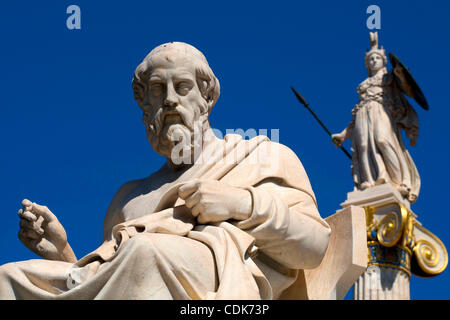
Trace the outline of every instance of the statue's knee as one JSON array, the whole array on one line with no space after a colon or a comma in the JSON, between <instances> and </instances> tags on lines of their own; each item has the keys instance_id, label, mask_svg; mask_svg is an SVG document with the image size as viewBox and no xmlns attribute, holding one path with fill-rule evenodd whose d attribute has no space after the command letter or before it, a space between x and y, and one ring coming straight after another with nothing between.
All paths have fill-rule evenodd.
<instances>
[{"instance_id":1,"label":"statue's knee","mask_svg":"<svg viewBox=\"0 0 450 320\"><path fill-rule=\"evenodd\" d=\"M5 280L6 272L4 265L3 265L1 266L0 267L0 280L1 282L4 278Z\"/></svg>"},{"instance_id":2,"label":"statue's knee","mask_svg":"<svg viewBox=\"0 0 450 320\"><path fill-rule=\"evenodd\" d=\"M142 234L138 234L129 239L125 247L128 248L125 250L131 250L135 254L139 256L144 256L147 258L151 257L155 255L157 250L156 247L155 240L153 235L148 233L144 233Z\"/></svg>"},{"instance_id":3,"label":"statue's knee","mask_svg":"<svg viewBox=\"0 0 450 320\"><path fill-rule=\"evenodd\" d=\"M13 270L13 265L12 263L8 263L0 266L0 281L6 280L12 272Z\"/></svg>"},{"instance_id":4,"label":"statue's knee","mask_svg":"<svg viewBox=\"0 0 450 320\"><path fill-rule=\"evenodd\" d=\"M361 143L358 148L361 153L363 153L367 152L368 148L368 144L366 143Z\"/></svg>"},{"instance_id":5,"label":"statue's knee","mask_svg":"<svg viewBox=\"0 0 450 320\"><path fill-rule=\"evenodd\" d=\"M384 150L382 149L386 149L388 148L390 144L388 140L389 139L385 139L387 138L382 136L380 137L378 137L377 141L377 145L380 149Z\"/></svg>"}]
</instances>

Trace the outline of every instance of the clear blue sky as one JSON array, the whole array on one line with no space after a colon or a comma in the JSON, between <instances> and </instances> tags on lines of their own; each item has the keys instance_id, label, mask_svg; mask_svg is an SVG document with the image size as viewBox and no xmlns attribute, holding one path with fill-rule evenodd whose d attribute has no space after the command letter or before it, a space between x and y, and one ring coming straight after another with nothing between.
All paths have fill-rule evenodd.
<instances>
[{"instance_id":1,"label":"clear blue sky","mask_svg":"<svg viewBox=\"0 0 450 320\"><path fill-rule=\"evenodd\" d=\"M349 159L333 146L321 128L292 95L289 86L294 84L333 132L341 131L351 119L350 111L358 98L355 88L367 75L364 63L364 52L369 46L366 9L371 3L381 6L380 42L388 51L392 51L408 66L431 104L428 112L415 105L421 124L417 147L409 148L423 182L418 202L412 206L420 221L450 248L450 217L447 209L450 154L449 110L450 68L448 61L450 54L448 17L450 6L449 1L253 1L60 1L3 1L0 7L1 70L0 163L0 191L2 226L0 237L0 263L36 258L17 238L19 220L16 213L23 198L46 205L55 213L66 228L71 246L79 258L99 247L105 210L119 186L126 181L147 176L162 164L163 159L153 151L146 139L140 111L133 99L131 80L135 68L151 49L166 41L182 41L194 45L204 53L221 84L221 96L211 115L212 126L223 131L230 128L280 129L280 141L295 151L306 169L317 197L321 214L325 217L335 213L353 187ZM449 299L450 275L448 270L433 279L412 278L410 296L414 299ZM66 25L66 7L75 3L81 7L81 30L67 30Z\"/></svg>"}]
</instances>

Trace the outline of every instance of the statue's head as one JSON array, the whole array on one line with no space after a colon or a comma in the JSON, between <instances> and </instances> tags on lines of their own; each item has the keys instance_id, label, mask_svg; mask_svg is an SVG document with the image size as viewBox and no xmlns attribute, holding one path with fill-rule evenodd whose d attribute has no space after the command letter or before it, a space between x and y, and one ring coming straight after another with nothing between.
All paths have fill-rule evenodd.
<instances>
[{"instance_id":1,"label":"statue's head","mask_svg":"<svg viewBox=\"0 0 450 320\"><path fill-rule=\"evenodd\" d=\"M366 56L366 65L370 72L374 73L385 67L386 67L386 62L384 57L380 54L376 52L371 53L367 58Z\"/></svg>"},{"instance_id":2,"label":"statue's head","mask_svg":"<svg viewBox=\"0 0 450 320\"><path fill-rule=\"evenodd\" d=\"M387 63L387 58L385 52L385 50L382 45L379 49L378 46L378 32L370 32L370 39L371 49L366 52L365 57L365 62L367 69L368 67L369 74L373 74L382 69L386 67Z\"/></svg>"},{"instance_id":3,"label":"statue's head","mask_svg":"<svg viewBox=\"0 0 450 320\"><path fill-rule=\"evenodd\" d=\"M146 127L147 136L155 151L169 159L172 155L172 148L180 143L188 147L192 145L194 128L197 127L201 132L209 126L208 117L220 94L220 85L203 54L191 45L179 42L170 42L157 47L148 54L140 65L136 68L132 84L135 99L143 111L143 121Z\"/></svg>"}]
</instances>

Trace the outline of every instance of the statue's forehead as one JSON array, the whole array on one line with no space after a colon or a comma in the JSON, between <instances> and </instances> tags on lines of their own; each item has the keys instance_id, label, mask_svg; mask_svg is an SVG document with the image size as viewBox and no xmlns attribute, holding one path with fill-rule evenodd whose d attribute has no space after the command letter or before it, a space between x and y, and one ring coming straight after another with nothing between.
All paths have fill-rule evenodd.
<instances>
[{"instance_id":1,"label":"statue's forehead","mask_svg":"<svg viewBox=\"0 0 450 320\"><path fill-rule=\"evenodd\" d=\"M192 56L182 54L178 51L174 50L165 50L149 57L150 69L150 76L158 76L161 78L166 78L172 76L176 76L189 75L194 76L195 74L194 62Z\"/></svg>"},{"instance_id":2,"label":"statue's forehead","mask_svg":"<svg viewBox=\"0 0 450 320\"><path fill-rule=\"evenodd\" d=\"M150 79L155 78L163 79L172 78L184 78L195 79L195 74L192 69L187 66L171 65L162 65L151 68L149 76Z\"/></svg>"},{"instance_id":3,"label":"statue's forehead","mask_svg":"<svg viewBox=\"0 0 450 320\"><path fill-rule=\"evenodd\" d=\"M383 57L380 53L376 52L373 52L369 54L368 57L371 57L375 55L379 56L380 58L384 58Z\"/></svg>"}]
</instances>

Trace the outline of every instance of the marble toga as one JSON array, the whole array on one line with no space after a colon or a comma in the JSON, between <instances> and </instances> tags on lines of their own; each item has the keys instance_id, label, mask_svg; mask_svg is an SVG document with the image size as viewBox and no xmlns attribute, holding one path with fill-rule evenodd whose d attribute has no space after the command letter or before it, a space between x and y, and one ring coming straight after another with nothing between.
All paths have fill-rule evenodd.
<instances>
[{"instance_id":1,"label":"marble toga","mask_svg":"<svg viewBox=\"0 0 450 320\"><path fill-rule=\"evenodd\" d=\"M306 173L299 159L289 148L260 136L249 140L243 140L239 135L227 135L224 140L218 139L201 155L204 159L179 172L172 172L166 165L147 178L126 183L118 191L111 203L105 219L103 244L96 250L74 263L38 259L11 263L0 266L0 299L240 299L276 299L288 288L293 285L300 270L314 268L320 264L328 245L330 229L327 223L320 217L314 195ZM253 202L252 213L247 220L232 220L205 225L198 224L177 194L179 185L194 179L215 179L250 191Z\"/></svg>"}]
</instances>

